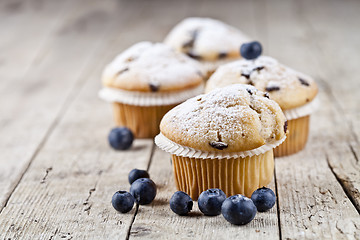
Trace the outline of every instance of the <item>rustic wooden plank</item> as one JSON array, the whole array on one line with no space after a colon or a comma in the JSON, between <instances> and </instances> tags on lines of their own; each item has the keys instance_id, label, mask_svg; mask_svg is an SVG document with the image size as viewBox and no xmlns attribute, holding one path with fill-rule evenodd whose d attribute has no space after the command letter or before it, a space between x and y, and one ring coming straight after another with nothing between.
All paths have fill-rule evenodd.
<instances>
[{"instance_id":1,"label":"rustic wooden plank","mask_svg":"<svg viewBox=\"0 0 360 240\"><path fill-rule=\"evenodd\" d=\"M2 98L7 100L0 102L0 135L7 138L1 138L0 150L1 154L0 161L1 168L0 181L0 212L13 190L34 156L50 131L69 103L75 96L76 91L85 79L83 75L84 68L92 69L91 59L96 56L99 44L103 46L103 35L110 31L108 23L120 18L110 19L109 11L114 11L112 4L103 4L99 2L87 1L86 8L83 2L77 2L68 8L68 14L63 17L64 21L58 28L54 29L53 33L39 53L43 57L31 69L24 78L9 86L1 92Z\"/></svg>"},{"instance_id":2,"label":"rustic wooden plank","mask_svg":"<svg viewBox=\"0 0 360 240\"><path fill-rule=\"evenodd\" d=\"M323 153L315 148L310 149L307 151L303 151L293 156L276 159L276 168L277 184L279 199L281 230L282 238L287 239L309 238L328 239L339 239L346 238L350 239L357 235L358 229L354 228L352 232L348 233L345 230L344 225L351 224L355 226L359 224L358 213L339 185L331 171L327 166L326 158Z\"/></svg>"},{"instance_id":3,"label":"rustic wooden plank","mask_svg":"<svg viewBox=\"0 0 360 240\"><path fill-rule=\"evenodd\" d=\"M336 179L328 165L327 156L324 150L331 147L329 143L339 141L349 141L351 134L350 129L343 124L344 120L336 106L333 105L332 97L326 88L332 87L337 81L329 75L324 82L320 81L320 97L322 106L317 113L313 114L311 121L311 130L309 142L305 150L295 155L276 159L276 177L279 200L281 231L281 236L286 239L311 238L342 238L355 239L358 231L357 227L359 223L358 213ZM313 12L320 11L326 4L322 2L314 6L305 1L302 6L306 6L306 10L302 9L297 1L277 2L266 4L269 30L269 53L278 58L284 63L318 78L329 68L333 66L323 64L319 65L321 55L315 49L314 41L318 41L316 32L313 32L305 22L305 12L311 8L317 8ZM330 15L321 19L316 21L326 21ZM325 33L331 35L331 30Z\"/></svg>"},{"instance_id":4,"label":"rustic wooden plank","mask_svg":"<svg viewBox=\"0 0 360 240\"><path fill-rule=\"evenodd\" d=\"M319 70L325 86L326 93L329 95L330 101L334 108L335 115L328 115L327 118L339 118L339 124L331 126L331 129L336 129L342 133L336 135L332 135L329 148L325 148L329 166L349 197L352 201L360 213L360 208L359 204L360 200L360 177L359 164L356 151L359 147L360 128L358 119L360 110L358 91L360 85L356 76L360 73L357 63L360 61L360 54L354 54L354 50L360 48L360 34L356 29L358 28L356 22L360 22L360 17L355 9L360 9L360 3L357 1L349 1L345 4L334 1L329 1L324 8L317 3L315 8L303 7L306 18L311 22L309 29L313 35L318 36L312 40L317 49L317 54L316 59L318 62ZM335 16L327 21L323 20L330 15ZM328 131L328 135L333 134L333 131ZM348 57L345 62L344 56Z\"/></svg>"},{"instance_id":5,"label":"rustic wooden plank","mask_svg":"<svg viewBox=\"0 0 360 240\"><path fill-rule=\"evenodd\" d=\"M65 12L70 10L69 5L69 1L41 1L31 0L29 1L2 1L0 8L0 27L1 31L0 46L0 77L8 81L2 81L0 89L6 92L6 88L21 81L26 73L32 65L37 63L37 59L39 51L57 25L64 21L64 17L68 16Z\"/></svg>"},{"instance_id":6,"label":"rustic wooden plank","mask_svg":"<svg viewBox=\"0 0 360 240\"><path fill-rule=\"evenodd\" d=\"M359 157L360 151L360 145L356 143L351 144L344 142L332 143L329 148L326 149L326 154L327 160L331 169L346 192L348 196L360 213L360 179L359 175L360 169Z\"/></svg>"},{"instance_id":7,"label":"rustic wooden plank","mask_svg":"<svg viewBox=\"0 0 360 240\"><path fill-rule=\"evenodd\" d=\"M196 200L194 203L193 211L187 216L178 216L170 210L169 201L172 195L176 191L170 160L170 155L157 148L156 149L152 158L149 174L157 185L158 189L157 195L153 203L147 206L140 206L130 233L130 239L134 238L145 239L174 239L178 238L185 239L256 239L263 239L265 238L274 239L278 238L278 222L276 210L276 206L268 212L262 213L258 213L252 222L244 226L239 226L233 225L226 221L221 215L214 217L204 216L198 208ZM274 183L269 186L274 189Z\"/></svg>"},{"instance_id":8,"label":"rustic wooden plank","mask_svg":"<svg viewBox=\"0 0 360 240\"><path fill-rule=\"evenodd\" d=\"M354 115L358 113L360 109L360 105L353 99L357 97L357 90L360 86L357 76L360 71L357 64L360 60L360 55L356 51L360 46L360 34L356 23L360 21L360 17L357 12L360 7L360 2L356 1L348 1L344 3L336 1L330 1L324 6L320 6L320 2L315 3L315 7L312 8L307 5L302 6L310 34L316 36L312 40L315 47L317 64L321 78L329 84L329 90L333 96L332 102L337 105L342 114L345 122L354 134L357 141L359 141L359 129L353 127L358 122ZM330 14L335 17L327 19Z\"/></svg>"},{"instance_id":9,"label":"rustic wooden plank","mask_svg":"<svg viewBox=\"0 0 360 240\"><path fill-rule=\"evenodd\" d=\"M104 66L121 50L133 43L134 39L142 34L143 28L134 29L125 27L126 20L131 22L146 10L135 4L122 4L118 6L116 2L106 6L107 21L98 23L110 31L103 33L101 44L90 64L86 67L72 93L74 102L69 109L65 108L57 119L57 125L54 131L50 134L44 145L36 156L0 215L0 238L43 239L101 239L126 238L134 216L135 208L127 214L119 214L111 207L111 197L114 192L121 189L128 190L127 174L133 167L147 169L153 145L152 140L136 140L132 149L128 151L118 152L111 150L106 139L109 130L112 125L111 108L105 103L97 98L97 93L101 86L99 77ZM119 7L128 9L129 14L123 14L119 19ZM116 27L124 27L124 29L113 31ZM81 82L86 84L82 87Z\"/></svg>"},{"instance_id":10,"label":"rustic wooden plank","mask_svg":"<svg viewBox=\"0 0 360 240\"><path fill-rule=\"evenodd\" d=\"M101 67L97 67L94 71L89 72L89 80L74 103L65 114L57 127L51 135L41 151L31 165L0 215L0 237L6 239L52 239L104 239L125 238L136 208L127 214L117 214L111 205L111 198L113 193L121 189L128 190L127 174L134 167L146 169L150 156L153 144L152 140L140 140L136 141L131 151L112 151L107 142L107 135L112 122L110 108L106 107L105 103L96 98L96 94L99 88L98 75ZM103 66L103 60L99 65Z\"/></svg>"},{"instance_id":11,"label":"rustic wooden plank","mask_svg":"<svg viewBox=\"0 0 360 240\"><path fill-rule=\"evenodd\" d=\"M112 48L106 49L105 52L97 56L92 65L96 67L86 73L85 78L89 78L80 94L59 122L58 126L51 135L38 155L34 160L10 199L0 216L0 236L6 238L13 238L32 239L36 238L51 239L101 239L126 238L135 210L127 214L118 214L113 210L110 202L113 193L120 189L128 189L127 174L134 166L143 169L147 167L153 145L152 140L142 140L136 141L131 151L118 152L110 150L106 140L106 136L112 123L110 107L96 97L100 86L99 76L103 67L114 53ZM115 46L120 41L111 38L104 41L104 46ZM112 15L117 14L116 9L108 13ZM130 39L125 37L124 44Z\"/></svg>"},{"instance_id":12,"label":"rustic wooden plank","mask_svg":"<svg viewBox=\"0 0 360 240\"><path fill-rule=\"evenodd\" d=\"M360 72L357 64L360 60L360 55L353 52L360 48L360 34L356 29L358 28L356 23L360 21L360 17L357 12L360 7L359 1L348 1L345 5L335 1L331 1L324 7L320 8L316 3L317 9L304 9L308 16L309 21L314 22L310 26L310 30L317 36L321 36L321 33L325 32L322 37L315 39L314 43L318 50L317 59L319 65L325 65L325 68L321 68L321 76L327 84L326 89L330 97L331 102L336 108L335 114L341 118L339 125L334 125L332 129L336 128L343 132L340 136L347 135L342 138L337 136L334 137L330 147L325 150L328 157L329 168L330 167L347 194L354 204L360 213L360 176L358 156L355 151L359 148L360 131L358 118L360 110L358 90L360 86L357 76ZM325 22L318 19L323 19L330 14L335 17Z\"/></svg>"},{"instance_id":13,"label":"rustic wooden plank","mask_svg":"<svg viewBox=\"0 0 360 240\"><path fill-rule=\"evenodd\" d=\"M58 125L48 139L13 194L0 216L0 238L55 238L60 239L127 238L135 211L124 215L115 213L110 204L111 194L119 188L127 188L126 175L132 167L146 168L152 145L149 141L136 141L134 150L120 153L110 151L104 140L111 122L109 109L95 99L101 67L119 51L134 42L145 39L161 40L171 26L186 15L197 15L197 4L163 4L144 1L142 4L147 11L140 11L141 18L129 20L125 29L118 26L113 40L108 40L102 45L103 37L95 37L106 33L97 25L83 37L89 39L97 39L97 43L80 41L80 34L68 33L68 37L46 40L39 63L42 66L30 71L28 82L22 81L30 90L38 82L40 86L48 81L34 81L40 76L51 78L55 75L58 81L65 81L65 87L57 88L71 97L59 96L55 90L60 84L43 88L51 93L36 92L26 95L27 89L16 93L20 86L10 88L6 84L5 98L13 104L0 104L0 113L4 109L9 112L8 118L0 118L3 127L13 126L10 130L0 130L1 134L10 138L1 152L3 161L7 165L35 151L26 150L15 155L15 151L23 151L24 142L38 142L54 118ZM275 161L280 208L281 233L283 238L356 238L359 224L357 212L337 182L328 164L336 175L347 181L342 183L345 189L360 189L355 177L348 179L348 175L357 174L358 165L353 165L359 150L358 145L349 134L350 123L345 127L343 114L356 130L360 129L359 121L354 121L358 115L358 101L351 97L356 93L357 85L354 81L356 74L337 70L337 63L345 69L340 59L323 64L323 58L336 57L333 48L341 43L339 36L345 34L350 47L340 51L346 53L351 52L357 38L350 42L348 32L344 30L332 34L331 24L322 30L325 20L330 18L334 7L339 7L341 17L347 12L339 3L331 2L320 15L319 19L313 15L318 13L322 2L316 3L313 10L301 11L297 2L274 2L267 4L260 0L254 4L247 2L239 4L231 2L225 8L223 3L202 2L201 15L217 17L241 28L265 42L265 51L291 66L322 79L320 95L322 102L327 102L312 119L312 132L307 150L297 155ZM251 224L244 227L231 226L221 217L210 218L198 215L198 209L191 217L179 217L172 213L167 202L175 190L168 155L156 149L150 171L153 179L160 185L159 194L151 206L141 206L135 220L130 237L151 238L165 238L165 233L174 238L224 238L228 236L257 238L278 236L276 212L275 208L267 215L259 214ZM64 44L71 45L75 39L75 46L69 49L75 54L55 53L50 50ZM71 71L65 75L62 69L57 69L53 63L71 61L63 66ZM304 14L315 23L313 29L303 22ZM46 110L33 110L34 106L51 109L49 117ZM87 78L89 78L79 97L77 92ZM346 88L335 84L344 77ZM8 175L0 176L0 183L8 181ZM314 41L323 42L325 47L315 47ZM99 50L86 53L82 52L97 46ZM100 51L108 43L113 50ZM65 111L73 99L77 99L69 111ZM355 20L354 10L350 10L350 19ZM237 22L238 16L250 20ZM344 18L339 25L346 30ZM24 106L22 95L30 102ZM349 6L353 9L358 5L352 1ZM98 62L89 59L96 54ZM48 99L50 104L42 103L41 99ZM351 70L355 69L355 62L351 62ZM341 140L343 144L329 145ZM353 166L356 170L348 171L349 166ZM43 134L35 136L40 128ZM20 127L27 130L21 135ZM18 131L16 138L10 135ZM67 103L60 109L65 98ZM148 21L139 21L139 19L153 19ZM56 73L47 73L46 68ZM71 86L70 81L79 81ZM6 169L8 174L14 169ZM172 15L175 19L167 21ZM35 100L37 94L42 95ZM349 146L353 147L354 155ZM229 230L229 235L223 234Z\"/></svg>"}]
</instances>

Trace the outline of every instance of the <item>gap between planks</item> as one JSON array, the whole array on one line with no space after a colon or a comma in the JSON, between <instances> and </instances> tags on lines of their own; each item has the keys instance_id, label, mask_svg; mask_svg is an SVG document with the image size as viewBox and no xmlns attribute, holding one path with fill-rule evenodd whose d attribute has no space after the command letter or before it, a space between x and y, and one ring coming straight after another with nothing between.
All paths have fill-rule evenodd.
<instances>
[{"instance_id":1,"label":"gap between planks","mask_svg":"<svg viewBox=\"0 0 360 240\"><path fill-rule=\"evenodd\" d=\"M132 227L136 217L138 213L139 208L139 204L136 203L136 209L134 214L132 218L127 232L126 237L125 239L128 240L130 237ZM152 146L151 152L147 166L146 171L149 172L152 161L153 163L152 159L153 159L156 146L154 142L153 141Z\"/></svg>"},{"instance_id":2,"label":"gap between planks","mask_svg":"<svg viewBox=\"0 0 360 240\"><path fill-rule=\"evenodd\" d=\"M60 110L56 114L54 119L51 123L49 127L38 145L28 161L23 167L20 171L19 175L14 181L13 185L10 190L9 190L5 199L4 204L0 205L0 215L5 207L6 207L9 200L21 181L34 160L42 149L44 145L71 105L74 101L84 85L88 79L88 70L91 69L92 65L93 56L96 56L99 51L103 46L102 41L98 41L93 51L85 61L84 67L82 69L79 76L74 83L71 88L68 94L61 105ZM36 54L29 67L34 65L34 64L41 54L41 48L47 45L44 43L49 40L51 34L49 33L39 49L38 53ZM101 37L98 39L103 39L109 32L113 26L112 24L107 24L104 29L101 33ZM61 21L58 21L54 26L61 26ZM56 27L52 32L58 30Z\"/></svg>"}]
</instances>

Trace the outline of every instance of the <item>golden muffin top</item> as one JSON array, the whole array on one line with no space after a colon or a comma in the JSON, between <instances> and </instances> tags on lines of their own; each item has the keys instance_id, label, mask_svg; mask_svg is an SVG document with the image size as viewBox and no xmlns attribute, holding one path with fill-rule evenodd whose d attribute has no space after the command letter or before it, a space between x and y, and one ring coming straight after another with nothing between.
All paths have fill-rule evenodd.
<instances>
[{"instance_id":1,"label":"golden muffin top","mask_svg":"<svg viewBox=\"0 0 360 240\"><path fill-rule=\"evenodd\" d=\"M215 61L219 60L239 58L240 54L239 50L242 43L249 41L249 38L239 30L218 20L206 18L191 17L193 18L187 18L183 20L174 27L167 36L164 41L164 43L174 48L176 51L184 53L191 57L200 61Z\"/></svg>"},{"instance_id":2,"label":"golden muffin top","mask_svg":"<svg viewBox=\"0 0 360 240\"><path fill-rule=\"evenodd\" d=\"M285 122L285 117L278 104L274 101L268 98L267 94L250 85L239 84L217 89L208 93L190 99L170 110L163 118L160 124L160 130L163 135L175 143L188 147L203 151L216 152L240 152L255 149L269 143L273 143L284 138L286 129Z\"/></svg>"},{"instance_id":3,"label":"golden muffin top","mask_svg":"<svg viewBox=\"0 0 360 240\"><path fill-rule=\"evenodd\" d=\"M190 89L198 86L203 83L204 74L201 65L196 61L181 53L176 52L168 46L161 43L141 42L132 46L116 57L111 63L107 65L103 72L102 79L104 87L115 88L123 90L145 92L169 92Z\"/></svg>"},{"instance_id":4,"label":"golden muffin top","mask_svg":"<svg viewBox=\"0 0 360 240\"><path fill-rule=\"evenodd\" d=\"M314 80L310 77L281 64L276 60L270 57L265 56L261 56L253 60L242 59L220 66L210 78L207 83L206 88L206 92L209 92L216 88L222 87L238 83L254 85L257 89L268 92L271 99L276 101L280 106L284 110L292 109L303 105L313 100L317 94L318 88Z\"/></svg>"}]
</instances>

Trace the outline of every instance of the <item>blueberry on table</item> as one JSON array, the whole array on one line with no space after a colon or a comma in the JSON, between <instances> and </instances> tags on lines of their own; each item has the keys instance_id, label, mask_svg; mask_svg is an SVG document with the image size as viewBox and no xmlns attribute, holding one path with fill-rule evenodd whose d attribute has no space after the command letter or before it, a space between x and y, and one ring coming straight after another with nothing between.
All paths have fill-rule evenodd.
<instances>
[{"instance_id":1,"label":"blueberry on table","mask_svg":"<svg viewBox=\"0 0 360 240\"><path fill-rule=\"evenodd\" d=\"M223 202L225 201L226 197L225 193L220 189L209 189L201 193L198 199L198 205L200 210L204 215L211 216L215 216L221 214L221 207Z\"/></svg>"},{"instance_id":2,"label":"blueberry on table","mask_svg":"<svg viewBox=\"0 0 360 240\"><path fill-rule=\"evenodd\" d=\"M180 191L178 191L174 193L170 200L170 207L173 212L179 215L186 215L191 211L193 206L193 202L190 196L184 192Z\"/></svg>"},{"instance_id":3,"label":"blueberry on table","mask_svg":"<svg viewBox=\"0 0 360 240\"><path fill-rule=\"evenodd\" d=\"M116 149L117 150L125 150L130 148L133 142L134 138L134 136L130 129L129 129L125 127L121 127L117 128L113 128L110 132L108 136L108 140L112 148Z\"/></svg>"},{"instance_id":4,"label":"blueberry on table","mask_svg":"<svg viewBox=\"0 0 360 240\"><path fill-rule=\"evenodd\" d=\"M131 170L128 176L129 183L131 184L136 180L140 178L150 178L149 173L145 170L144 170L135 169Z\"/></svg>"},{"instance_id":5,"label":"blueberry on table","mask_svg":"<svg viewBox=\"0 0 360 240\"><path fill-rule=\"evenodd\" d=\"M240 53L242 57L248 60L251 60L256 58L260 56L262 52L262 47L260 43L256 41L252 41L254 42L245 43L241 45L240 49Z\"/></svg>"},{"instance_id":6,"label":"blueberry on table","mask_svg":"<svg viewBox=\"0 0 360 240\"><path fill-rule=\"evenodd\" d=\"M222 214L227 221L233 224L238 225L243 225L248 223L252 221L256 214L257 210L252 200L242 195L238 194L239 195L235 195L228 198L223 202L221 210Z\"/></svg>"},{"instance_id":7,"label":"blueberry on table","mask_svg":"<svg viewBox=\"0 0 360 240\"><path fill-rule=\"evenodd\" d=\"M252 200L256 207L259 212L263 212L267 211L273 207L275 205L276 197L274 193L271 189L264 187L263 187L254 191L251 197Z\"/></svg>"},{"instance_id":8,"label":"blueberry on table","mask_svg":"<svg viewBox=\"0 0 360 240\"><path fill-rule=\"evenodd\" d=\"M126 213L130 211L133 207L135 199L134 198L129 192L123 191L119 191L115 193L112 198L112 206L118 211L122 213Z\"/></svg>"},{"instance_id":9,"label":"blueberry on table","mask_svg":"<svg viewBox=\"0 0 360 240\"><path fill-rule=\"evenodd\" d=\"M130 188L130 192L134 197L138 204L143 205L145 205L151 203L154 199L156 195L156 191L157 191L156 185L151 179L147 178L141 178L139 179L138 179L132 183Z\"/></svg>"}]
</instances>

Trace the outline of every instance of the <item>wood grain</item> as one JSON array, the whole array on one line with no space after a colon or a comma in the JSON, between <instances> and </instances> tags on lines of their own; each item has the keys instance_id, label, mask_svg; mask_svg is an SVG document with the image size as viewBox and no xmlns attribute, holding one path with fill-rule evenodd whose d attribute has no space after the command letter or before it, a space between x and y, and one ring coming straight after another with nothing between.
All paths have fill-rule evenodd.
<instances>
[{"instance_id":1,"label":"wood grain","mask_svg":"<svg viewBox=\"0 0 360 240\"><path fill-rule=\"evenodd\" d=\"M281 231L282 238L288 239L309 238L342 239L340 238L356 239L358 232L358 213L344 192L342 186L347 190L346 185L340 185L329 166L328 155L326 151L332 147L331 142L336 145L340 141L348 141L352 138L351 129L346 126L341 112L333 102L334 95L330 94L329 88L333 91L337 91L336 80L329 75L320 82L320 90L319 97L323 106L312 117L310 138L305 150L295 155L276 159L276 178L279 200ZM333 67L324 65L316 49L314 42L319 41L317 33L306 24L305 12L314 6L306 5L306 9L301 8L298 3L293 2L279 3L273 4L267 4L269 30L270 54L274 55L298 69L311 74L316 77L322 76L324 70ZM342 173L348 176L352 171L347 165L342 168ZM333 164L341 163L341 158L337 158L332 153ZM356 182L359 177L353 174L351 183ZM340 143L339 148L343 155L347 148L342 148ZM327 7L317 5L317 12ZM285 14L287 21L280 23ZM320 22L323 20L318 18L316 22ZM347 225L352 227L345 229Z\"/></svg>"},{"instance_id":2,"label":"wood grain","mask_svg":"<svg viewBox=\"0 0 360 240\"><path fill-rule=\"evenodd\" d=\"M126 239L130 238L153 239L232 239L360 239L360 165L360 120L359 90L360 34L358 27L360 2L353 0L341 1L329 0L309 1L251 0L237 1L156 1L84 0L77 1L5 0L0 2L0 96L0 239ZM161 41L169 30L180 20L192 16L215 17L239 28L252 37L262 42L265 54L273 56L285 64L314 77L319 84L321 107L311 118L311 130L308 144L304 151L292 156L276 159L275 181L270 186L277 192L278 204L270 212L257 214L255 220L246 226L232 226L221 217L207 217L201 215L195 202L194 212L187 217L176 216L169 208L169 200L175 189L169 155L153 147L152 140L138 140L129 151L117 152L110 149L106 141L106 136L112 124L111 107L97 99L102 69L115 55L136 42L144 40ZM113 192L122 189L128 190L127 174L134 167L145 169L149 167L151 176L158 186L158 195L152 204L135 208L127 214L120 214L113 210L110 202Z\"/></svg>"},{"instance_id":3,"label":"wood grain","mask_svg":"<svg viewBox=\"0 0 360 240\"><path fill-rule=\"evenodd\" d=\"M113 125L111 115L111 107L95 97L100 87L99 75L110 56L113 57L113 48L124 48L124 45L115 46L118 42L115 34L108 37L103 44L102 50L93 61L93 68L84 76L87 80L82 88L78 88L79 92L70 108L63 113L56 128L49 137L41 150L34 160L14 192L0 215L0 236L7 239L103 239L126 238L135 212L135 208L127 214L119 214L114 211L111 205L112 194L121 189L128 190L127 174L133 168L147 169L153 145L152 140L137 140L130 151L117 152L110 149L106 139L109 129ZM109 14L117 10L110 7ZM126 40L121 43L126 45Z\"/></svg>"},{"instance_id":4,"label":"wood grain","mask_svg":"<svg viewBox=\"0 0 360 240\"><path fill-rule=\"evenodd\" d=\"M114 24L106 13L111 9L112 5L105 5L95 1L89 1L86 9L81 2L68 6L67 15L61 17L64 21L55 28L37 54L41 59L32 65L31 69L20 79L9 81L10 85L1 91L2 98L7 100L0 102L0 135L8 137L1 138L0 177L0 211L5 204L9 196L43 143L56 124L56 122L71 101L75 97L74 93L78 92L86 76L96 63L92 60L96 56L99 45L103 39L104 31L110 31L104 23ZM16 66L16 62L10 63L20 69L21 65Z\"/></svg>"},{"instance_id":5,"label":"wood grain","mask_svg":"<svg viewBox=\"0 0 360 240\"><path fill-rule=\"evenodd\" d=\"M278 223L277 219L276 206L270 211L263 213L257 213L256 217L250 224L243 226L232 225L224 219L222 215L214 217L204 216L198 208L197 201L194 201L193 211L187 216L179 216L172 212L169 206L169 201L172 195L176 190L172 171L172 167L170 163L170 155L157 148L156 149L152 158L149 174L157 185L158 189L158 193L153 203L147 206L140 206L130 233L130 238L143 239L173 239L177 238L186 239L225 239L238 238L240 234L242 239L274 239L278 237ZM274 189L273 183L269 186ZM226 228L226 233L222 232Z\"/></svg>"}]
</instances>

